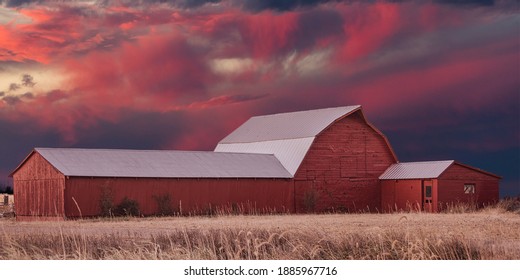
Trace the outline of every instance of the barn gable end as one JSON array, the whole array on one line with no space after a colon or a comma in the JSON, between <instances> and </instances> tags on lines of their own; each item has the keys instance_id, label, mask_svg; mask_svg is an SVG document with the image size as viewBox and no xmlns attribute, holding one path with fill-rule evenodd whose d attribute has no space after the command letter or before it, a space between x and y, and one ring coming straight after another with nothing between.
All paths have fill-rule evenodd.
<instances>
[{"instance_id":1,"label":"barn gable end","mask_svg":"<svg viewBox=\"0 0 520 280\"><path fill-rule=\"evenodd\" d=\"M309 150L295 176L296 192L295 190L296 208L300 211L310 210L317 211L339 210L346 211L376 211L380 206L380 193L378 176L396 160L392 150L384 136L367 123L361 111L357 110L336 121L318 135Z\"/></svg>"},{"instance_id":2,"label":"barn gable end","mask_svg":"<svg viewBox=\"0 0 520 280\"><path fill-rule=\"evenodd\" d=\"M499 194L499 183L500 177L494 174L456 162L440 175L438 181L438 199L439 209L444 209L454 204L465 203L479 207L488 204L494 203L498 200ZM465 188L472 188L473 190L467 189Z\"/></svg>"},{"instance_id":3,"label":"barn gable end","mask_svg":"<svg viewBox=\"0 0 520 280\"><path fill-rule=\"evenodd\" d=\"M65 176L57 170L43 157L38 152L34 151L18 166L18 168L11 174L15 182L14 193L17 219L23 219L23 217L32 217L36 216L50 218L56 218L60 219L64 217L64 202Z\"/></svg>"}]
</instances>

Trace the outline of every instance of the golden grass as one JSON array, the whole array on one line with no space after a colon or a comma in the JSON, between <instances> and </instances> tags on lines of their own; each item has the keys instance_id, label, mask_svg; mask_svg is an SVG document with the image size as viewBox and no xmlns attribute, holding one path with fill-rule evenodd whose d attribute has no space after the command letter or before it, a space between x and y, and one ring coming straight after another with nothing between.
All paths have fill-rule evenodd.
<instances>
[{"instance_id":1,"label":"golden grass","mask_svg":"<svg viewBox=\"0 0 520 280\"><path fill-rule=\"evenodd\" d=\"M177 217L153 218L128 218L81 220L58 222L16 222L11 219L0 219L0 259L296 259L495 259L520 259L520 215L495 207L472 213L446 213L436 214L414 213L377 214L280 215L258 216Z\"/></svg>"}]
</instances>

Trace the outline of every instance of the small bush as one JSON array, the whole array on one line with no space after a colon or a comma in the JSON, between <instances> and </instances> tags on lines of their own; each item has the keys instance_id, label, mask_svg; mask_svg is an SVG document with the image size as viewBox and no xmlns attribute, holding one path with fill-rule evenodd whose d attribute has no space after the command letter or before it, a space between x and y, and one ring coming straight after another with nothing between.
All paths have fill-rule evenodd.
<instances>
[{"instance_id":1,"label":"small bush","mask_svg":"<svg viewBox=\"0 0 520 280\"><path fill-rule=\"evenodd\" d=\"M174 208L172 205L172 199L170 195L168 194L163 194L165 195L154 196L154 198L157 204L158 208L158 212L157 214L161 216L166 216L173 215L175 212Z\"/></svg>"},{"instance_id":2,"label":"small bush","mask_svg":"<svg viewBox=\"0 0 520 280\"><path fill-rule=\"evenodd\" d=\"M507 197L498 202L496 206L497 208L502 209L507 212L510 212L520 214L520 196L518 197Z\"/></svg>"},{"instance_id":3,"label":"small bush","mask_svg":"<svg viewBox=\"0 0 520 280\"><path fill-rule=\"evenodd\" d=\"M140 216L140 212L138 202L135 200L130 199L126 196L116 207L114 211L114 215L117 216Z\"/></svg>"}]
</instances>

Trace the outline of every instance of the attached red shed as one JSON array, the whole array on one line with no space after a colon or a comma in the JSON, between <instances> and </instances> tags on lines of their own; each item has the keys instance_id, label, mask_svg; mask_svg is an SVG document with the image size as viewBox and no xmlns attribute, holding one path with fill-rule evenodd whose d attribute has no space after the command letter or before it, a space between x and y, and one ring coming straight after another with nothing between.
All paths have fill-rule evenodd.
<instances>
[{"instance_id":1,"label":"attached red shed","mask_svg":"<svg viewBox=\"0 0 520 280\"><path fill-rule=\"evenodd\" d=\"M500 177L485 171L450 160L452 161L445 161L415 162L393 164L380 176L382 200L381 209L386 212L397 211L408 211L412 210L419 211L437 212L451 205L466 203L479 207L496 202L499 196L499 183Z\"/></svg>"},{"instance_id":2,"label":"attached red shed","mask_svg":"<svg viewBox=\"0 0 520 280\"><path fill-rule=\"evenodd\" d=\"M293 186L290 175L273 155L202 152L82 149L60 149L36 148L12 174L14 181L16 214L18 219L32 219L36 217L48 219L62 219L68 217L80 217L97 216L101 214L101 200L109 198L116 205L126 198L137 201L142 215L151 215L160 213L159 198L167 196L173 210L178 213L193 214L206 213L220 209L225 210L240 209L244 211L271 212L293 212Z\"/></svg>"}]
</instances>

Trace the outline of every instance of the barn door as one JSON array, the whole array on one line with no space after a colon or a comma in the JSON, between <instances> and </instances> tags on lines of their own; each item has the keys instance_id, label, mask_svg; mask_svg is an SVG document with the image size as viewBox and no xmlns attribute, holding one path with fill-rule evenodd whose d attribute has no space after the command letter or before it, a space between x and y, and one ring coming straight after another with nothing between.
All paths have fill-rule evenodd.
<instances>
[{"instance_id":1,"label":"barn door","mask_svg":"<svg viewBox=\"0 0 520 280\"><path fill-rule=\"evenodd\" d=\"M423 202L422 207L423 205L423 211L428 212L433 212L433 198L432 194L433 190L433 184L431 180L424 180L422 181L423 191Z\"/></svg>"}]
</instances>

